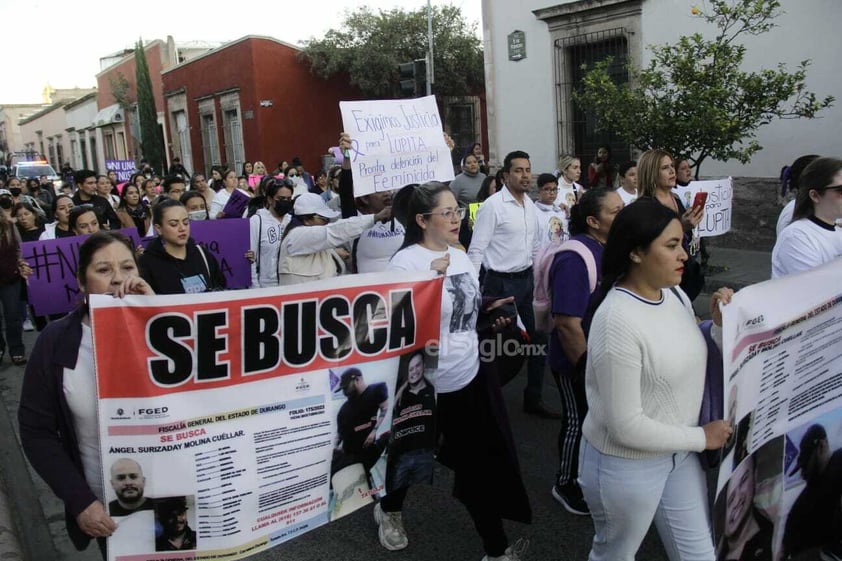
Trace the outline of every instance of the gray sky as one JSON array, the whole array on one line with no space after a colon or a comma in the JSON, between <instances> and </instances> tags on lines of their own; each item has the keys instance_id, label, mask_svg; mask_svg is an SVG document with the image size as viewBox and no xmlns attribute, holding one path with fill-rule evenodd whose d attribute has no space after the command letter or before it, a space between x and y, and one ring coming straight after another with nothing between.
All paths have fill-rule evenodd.
<instances>
[{"instance_id":1,"label":"gray sky","mask_svg":"<svg viewBox=\"0 0 842 561\"><path fill-rule=\"evenodd\" d=\"M326 30L339 25L344 9L363 5L386 10L398 6L407 10L427 5L425 0L367 0L361 3L330 0L281 1L276 3L254 0L237 0L233 2L197 2L193 0L145 0L138 2L91 0L0 0L0 12L13 16L0 35L0 52L6 53L6 76L0 89L0 103L40 103L43 87L48 83L54 88L95 87L100 57L133 45L140 36L145 40L164 39L171 34L176 42L197 40L226 42L247 35L267 35L294 44L311 37L322 37ZM481 35L481 0L432 0L433 5L451 4L460 7L468 21L477 23L477 33Z\"/></svg>"}]
</instances>

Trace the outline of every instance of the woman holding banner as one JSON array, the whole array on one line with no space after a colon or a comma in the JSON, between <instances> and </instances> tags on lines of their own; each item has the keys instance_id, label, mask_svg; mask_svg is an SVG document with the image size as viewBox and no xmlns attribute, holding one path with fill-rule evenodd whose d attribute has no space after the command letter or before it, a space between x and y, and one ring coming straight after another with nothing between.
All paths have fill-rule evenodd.
<instances>
[{"instance_id":1,"label":"woman holding banner","mask_svg":"<svg viewBox=\"0 0 842 561\"><path fill-rule=\"evenodd\" d=\"M583 424L578 479L593 520L595 529L589 560L632 561L653 520L670 559L715 560L707 506L707 488L698 452L721 448L734 431L727 420L717 420L698 427L705 382L707 346L687 296L678 287L687 256L681 245L683 229L678 215L662 204L644 196L621 210L614 220L603 251L601 300L593 317L588 338L585 383L588 411ZM720 302L729 303L733 291L724 287L711 296L711 313L715 326L721 326Z\"/></svg>"},{"instance_id":2,"label":"woman holding banner","mask_svg":"<svg viewBox=\"0 0 842 561\"><path fill-rule=\"evenodd\" d=\"M477 272L464 252L453 247L458 243L460 226L465 210L459 207L453 192L444 184L433 182L418 186L411 195L401 199L407 208L395 212L406 219L406 233L402 249L392 257L389 269L409 271L436 271L445 277L445 288L442 292L440 346L438 350L438 366L432 378L437 394L437 428L443 439L438 459L455 470L454 495L465 505L481 537L486 554L484 560L513 561L519 559L520 545L510 546L503 527L503 518L527 523L531 521L531 510L522 480L507 414L498 379L492 371L490 361L480 359L476 328L480 307L480 292ZM375 508L381 544L388 549L402 549L408 542L402 523L401 511L406 493L405 488L387 494ZM511 298L494 301L488 308L499 308L512 302ZM511 320L500 318L494 324L500 328Z\"/></svg>"},{"instance_id":3,"label":"woman holding banner","mask_svg":"<svg viewBox=\"0 0 842 561\"><path fill-rule=\"evenodd\" d=\"M63 318L47 325L35 344L31 361L25 371L18 415L21 441L25 453L33 467L65 504L67 533L78 550L86 549L92 537L97 539L105 559L105 538L114 532L116 525L106 512L104 491L101 482L102 472L97 414L97 399L91 326L86 298L78 308ZM113 294L116 298L131 294L146 295L154 294L147 282L140 278L131 241L120 233L103 231L91 235L79 248L78 283L83 294Z\"/></svg>"},{"instance_id":4,"label":"woman holding banner","mask_svg":"<svg viewBox=\"0 0 842 561\"><path fill-rule=\"evenodd\" d=\"M139 261L141 275L157 294L190 294L221 290L226 287L226 282L216 259L211 252L194 242L190 235L190 220L187 210L180 202L173 199L164 199L152 208L152 222L158 237L152 240Z\"/></svg>"}]
</instances>

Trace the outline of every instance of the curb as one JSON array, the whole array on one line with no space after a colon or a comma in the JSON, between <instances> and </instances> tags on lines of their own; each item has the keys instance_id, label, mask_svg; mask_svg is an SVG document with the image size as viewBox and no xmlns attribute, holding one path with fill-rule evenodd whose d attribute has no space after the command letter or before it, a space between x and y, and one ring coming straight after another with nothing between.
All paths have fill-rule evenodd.
<instances>
[{"instance_id":1,"label":"curb","mask_svg":"<svg viewBox=\"0 0 842 561\"><path fill-rule=\"evenodd\" d=\"M37 494L15 430L5 406L0 413L0 449L5 451L0 460L0 478L3 484L0 490L0 507L4 506L8 508L21 551L20 558L29 561L39 561L59 558L58 554L54 547L54 542Z\"/></svg>"}]
</instances>

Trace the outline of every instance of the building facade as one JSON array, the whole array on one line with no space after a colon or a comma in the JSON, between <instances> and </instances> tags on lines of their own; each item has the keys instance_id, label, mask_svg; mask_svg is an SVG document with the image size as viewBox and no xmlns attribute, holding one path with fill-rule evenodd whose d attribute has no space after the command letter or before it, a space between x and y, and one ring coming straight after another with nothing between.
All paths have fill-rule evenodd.
<instances>
[{"instance_id":1,"label":"building facade","mask_svg":"<svg viewBox=\"0 0 842 561\"><path fill-rule=\"evenodd\" d=\"M69 141L66 129L64 106L68 101L59 101L32 115L23 119L19 122L24 151L41 153L55 170L59 170L69 154Z\"/></svg>"},{"instance_id":2,"label":"building facade","mask_svg":"<svg viewBox=\"0 0 842 561\"><path fill-rule=\"evenodd\" d=\"M69 139L69 150L68 157L64 160L69 163L73 169L84 169L105 170L96 160L97 149L95 120L97 113L96 92L81 97L64 105L66 131Z\"/></svg>"},{"instance_id":3,"label":"building facade","mask_svg":"<svg viewBox=\"0 0 842 561\"><path fill-rule=\"evenodd\" d=\"M162 77L167 117L168 157L178 157L190 172L209 173L211 166L224 164L239 172L245 161L262 161L270 171L279 163L299 156L308 170L314 171L321 167L320 158L337 140L342 129L338 101L360 99L360 95L345 79L335 78L325 81L311 74L306 64L297 58L301 49L270 37L246 36L164 71Z\"/></svg>"},{"instance_id":4,"label":"building facade","mask_svg":"<svg viewBox=\"0 0 842 561\"><path fill-rule=\"evenodd\" d=\"M621 77L625 61L644 67L650 59L649 45L676 42L682 35L713 33L713 27L691 13L694 0L521 0L517 2L483 1L483 25L491 159L499 163L507 152L519 148L530 153L535 172L554 170L561 154L574 153L587 162L593 158L599 144L610 143L618 162L634 155L622 141L595 131L593 120L575 108L571 95L581 76L581 65L612 56L616 64L611 68ZM782 0L783 13L770 33L746 38L746 70L773 68L782 63L792 70L803 60L812 59L806 86L820 97L839 92L842 81L835 58L842 47L842 37L836 32L835 23L842 14L842 4L834 0L813 0L808 11L796 0ZM842 104L823 111L818 119L778 120L760 128L757 140L763 148L746 166L735 161L724 162L706 161L703 166L704 176L739 176L776 177L782 166L790 163L801 154L834 152L838 146L837 124L842 121Z\"/></svg>"}]
</instances>

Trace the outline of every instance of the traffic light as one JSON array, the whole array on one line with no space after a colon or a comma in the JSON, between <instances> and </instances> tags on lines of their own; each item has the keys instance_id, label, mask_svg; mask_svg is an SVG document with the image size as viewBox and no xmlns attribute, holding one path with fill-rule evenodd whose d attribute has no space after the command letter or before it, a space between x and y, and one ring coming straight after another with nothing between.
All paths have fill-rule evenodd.
<instances>
[{"instance_id":1,"label":"traffic light","mask_svg":"<svg viewBox=\"0 0 842 561\"><path fill-rule=\"evenodd\" d=\"M419 97L426 94L426 59L417 59L412 62L399 64L399 97Z\"/></svg>"}]
</instances>

